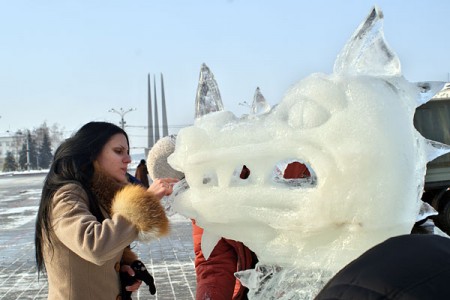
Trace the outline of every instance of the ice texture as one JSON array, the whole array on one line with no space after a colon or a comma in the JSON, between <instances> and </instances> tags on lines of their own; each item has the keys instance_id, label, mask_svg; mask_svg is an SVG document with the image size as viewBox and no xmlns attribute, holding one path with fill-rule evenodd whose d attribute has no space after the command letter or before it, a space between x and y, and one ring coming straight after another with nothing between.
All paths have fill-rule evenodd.
<instances>
[{"instance_id":1,"label":"ice texture","mask_svg":"<svg viewBox=\"0 0 450 300\"><path fill-rule=\"evenodd\" d=\"M259 87L257 87L255 91L254 98L252 104L252 113L255 114L261 114L269 112L271 107L262 94Z\"/></svg>"},{"instance_id":2,"label":"ice texture","mask_svg":"<svg viewBox=\"0 0 450 300\"><path fill-rule=\"evenodd\" d=\"M315 73L295 84L280 102L268 112L239 118L229 111L221 110L201 115L192 126L179 130L175 151L168 159L171 166L184 173L190 188L176 197L173 207L179 213L196 220L197 224L205 229L204 242L209 251L217 236L241 241L257 254L259 261L257 269L244 271L237 275L250 290L250 299L311 299L336 272L371 247L393 236L410 233L419 213L427 161L450 151L449 147L423 138L413 126L413 118L416 107L431 98L443 85L438 83L411 83L402 76L399 59L384 41L381 11L375 7L353 35L338 56L332 74ZM309 184L297 184L280 180L280 172L289 161L298 161L306 164L313 175ZM238 171L244 165L250 169L250 177L240 180Z\"/></svg>"},{"instance_id":3,"label":"ice texture","mask_svg":"<svg viewBox=\"0 0 450 300\"><path fill-rule=\"evenodd\" d=\"M218 87L213 74L209 69L206 64L202 64L202 65L199 77L199 82L197 91L195 107L196 107L196 113L195 117L198 118L204 115L209 113L218 111L223 110L223 105Z\"/></svg>"}]
</instances>

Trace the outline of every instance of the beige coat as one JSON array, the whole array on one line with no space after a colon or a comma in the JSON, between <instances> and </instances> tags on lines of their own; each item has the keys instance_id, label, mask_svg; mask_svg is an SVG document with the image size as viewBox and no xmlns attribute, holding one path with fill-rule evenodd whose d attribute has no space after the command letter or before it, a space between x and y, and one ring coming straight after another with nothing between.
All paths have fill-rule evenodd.
<instances>
[{"instance_id":1,"label":"beige coat","mask_svg":"<svg viewBox=\"0 0 450 300\"><path fill-rule=\"evenodd\" d=\"M149 239L168 233L168 221L158 199L141 187L128 185L116 194L111 208L112 216L99 223L89 210L87 194L78 184L68 184L57 191L53 199L52 223L54 232L53 240L53 251L48 245L44 245L44 260L48 278L49 288L48 299L87 300L115 299L120 293L120 286L118 268L125 247L138 237Z\"/></svg>"}]
</instances>

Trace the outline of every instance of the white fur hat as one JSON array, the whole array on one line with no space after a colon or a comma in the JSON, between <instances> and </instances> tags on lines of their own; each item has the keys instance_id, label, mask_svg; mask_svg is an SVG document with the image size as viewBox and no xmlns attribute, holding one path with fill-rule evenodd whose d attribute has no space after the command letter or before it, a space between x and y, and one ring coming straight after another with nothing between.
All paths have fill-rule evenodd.
<instances>
[{"instance_id":1,"label":"white fur hat","mask_svg":"<svg viewBox=\"0 0 450 300\"><path fill-rule=\"evenodd\" d=\"M176 135L169 135L158 140L151 149L148 154L147 162L147 166L150 178L154 180L158 178L175 178L180 179L184 178L184 174L174 169L168 164L167 159L175 150Z\"/></svg>"}]
</instances>

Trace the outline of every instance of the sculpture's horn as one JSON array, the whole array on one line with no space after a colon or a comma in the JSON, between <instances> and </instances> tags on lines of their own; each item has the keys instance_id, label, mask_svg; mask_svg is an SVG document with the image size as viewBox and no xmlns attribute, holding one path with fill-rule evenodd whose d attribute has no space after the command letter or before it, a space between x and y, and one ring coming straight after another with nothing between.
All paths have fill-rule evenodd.
<instances>
[{"instance_id":1,"label":"sculpture's horn","mask_svg":"<svg viewBox=\"0 0 450 300\"><path fill-rule=\"evenodd\" d=\"M334 72L338 74L364 75L379 76L399 76L401 73L401 66L399 58L390 48L384 39L383 24L383 14L380 9L375 6L371 11L365 21L361 23L350 39L340 53L337 58L334 65Z\"/></svg>"},{"instance_id":2,"label":"sculpture's horn","mask_svg":"<svg viewBox=\"0 0 450 300\"><path fill-rule=\"evenodd\" d=\"M252 110L253 114L261 114L266 113L270 111L271 107L262 94L259 87L257 87L255 91L255 92L252 104Z\"/></svg>"},{"instance_id":3,"label":"sculpture's horn","mask_svg":"<svg viewBox=\"0 0 450 300\"><path fill-rule=\"evenodd\" d=\"M224 109L219 89L213 74L204 62L201 67L198 86L196 97L195 106L195 118L201 118L202 116L212 112L221 111Z\"/></svg>"}]
</instances>

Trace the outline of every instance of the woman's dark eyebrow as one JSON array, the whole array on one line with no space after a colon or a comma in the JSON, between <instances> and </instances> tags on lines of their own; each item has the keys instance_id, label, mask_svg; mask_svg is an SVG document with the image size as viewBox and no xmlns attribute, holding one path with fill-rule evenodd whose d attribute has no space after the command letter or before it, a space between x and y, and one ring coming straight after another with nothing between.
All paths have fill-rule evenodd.
<instances>
[{"instance_id":1,"label":"woman's dark eyebrow","mask_svg":"<svg viewBox=\"0 0 450 300\"><path fill-rule=\"evenodd\" d=\"M117 148L124 149L128 151L129 150L128 147L122 145L118 145L113 148Z\"/></svg>"}]
</instances>

